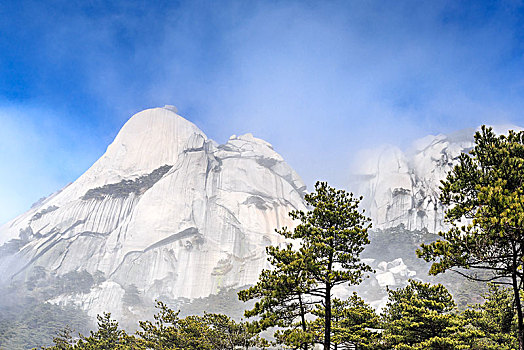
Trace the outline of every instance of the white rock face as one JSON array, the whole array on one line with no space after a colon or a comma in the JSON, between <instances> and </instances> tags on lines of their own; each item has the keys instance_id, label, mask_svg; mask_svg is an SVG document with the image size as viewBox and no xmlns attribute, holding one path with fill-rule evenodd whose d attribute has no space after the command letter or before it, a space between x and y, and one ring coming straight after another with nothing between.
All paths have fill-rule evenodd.
<instances>
[{"instance_id":1,"label":"white rock face","mask_svg":"<svg viewBox=\"0 0 524 350\"><path fill-rule=\"evenodd\" d=\"M385 147L373 151L369 151L363 156L352 186L355 192L364 196L363 205L373 220L374 227L383 229L403 224L408 230L420 230L425 228L430 232L437 232L445 227L444 218L444 207L439 203L440 183L456 163L460 153L469 151L473 146L473 138L474 130L466 130L449 136L444 135L430 136L417 140L410 151L404 153L396 147Z\"/></svg>"},{"instance_id":2,"label":"white rock face","mask_svg":"<svg viewBox=\"0 0 524 350\"><path fill-rule=\"evenodd\" d=\"M9 254L0 255L0 275L4 278L24 279L36 266L41 266L57 277L69 272L85 270L93 275L101 273L107 281L92 288L88 294L58 297L54 302L79 304L89 310L107 310L118 316L121 311L123 290L130 285L136 286L141 295L151 300L162 297L175 298L193 298L206 296L223 287L237 287L256 282L261 269L266 267L265 249L267 245L280 243L281 239L273 230L283 226L294 226L287 213L294 209L305 209L303 198L305 187L301 179L272 148L270 144L249 134L231 138L225 145L217 145L193 124L177 115L174 106L146 110L134 115L124 126L104 155L79 179L0 228L0 245L17 238Z\"/></svg>"},{"instance_id":3,"label":"white rock face","mask_svg":"<svg viewBox=\"0 0 524 350\"><path fill-rule=\"evenodd\" d=\"M370 274L364 280L362 284L357 286L352 286L349 288L340 288L333 291L340 298L347 298L351 293L355 291L361 296L373 307L378 311L382 310L386 305L388 298L387 289L393 289L402 288L408 285L410 279L418 279L417 272L409 268L404 262L403 258L397 258L391 261L382 261L378 259L369 258L361 260L370 266L375 272Z\"/></svg>"},{"instance_id":4,"label":"white rock face","mask_svg":"<svg viewBox=\"0 0 524 350\"><path fill-rule=\"evenodd\" d=\"M412 277L416 276L416 271L409 270L407 266L404 263L402 258L398 258L390 262L386 262L384 261L380 262L375 270L376 271L374 275L380 287L396 286L400 284L405 283Z\"/></svg>"},{"instance_id":5,"label":"white rock face","mask_svg":"<svg viewBox=\"0 0 524 350\"><path fill-rule=\"evenodd\" d=\"M464 152L469 152L474 146L474 129L465 129L449 135L430 135L415 141L410 149L405 152L394 146L388 146L373 150L368 150L363 153L350 186L354 192L364 196L363 205L373 220L373 227L383 229L403 224L407 230L418 230L425 229L434 233L447 228L444 219L444 209L439 200L441 182L457 162L460 154ZM508 125L492 126L496 135L507 134L508 130L523 131L520 127Z\"/></svg>"},{"instance_id":6,"label":"white rock face","mask_svg":"<svg viewBox=\"0 0 524 350\"><path fill-rule=\"evenodd\" d=\"M108 310L107 309L106 305L110 305L116 311L115 315L120 319L123 313L120 311L124 309L123 300L126 291L117 283L110 281L106 281L97 286L96 286L88 293L83 293L65 294L49 300L50 303L60 305L73 305L85 309L88 315L95 320L97 315L101 315ZM104 299L105 304L99 302Z\"/></svg>"}]
</instances>

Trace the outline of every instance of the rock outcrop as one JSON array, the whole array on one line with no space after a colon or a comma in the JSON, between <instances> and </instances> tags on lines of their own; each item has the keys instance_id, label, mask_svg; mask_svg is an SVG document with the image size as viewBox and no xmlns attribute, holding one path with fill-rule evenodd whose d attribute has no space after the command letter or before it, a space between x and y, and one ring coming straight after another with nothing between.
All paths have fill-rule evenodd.
<instances>
[{"instance_id":1,"label":"rock outcrop","mask_svg":"<svg viewBox=\"0 0 524 350\"><path fill-rule=\"evenodd\" d=\"M457 162L460 154L469 152L474 147L474 137L475 129L465 129L449 135L430 135L415 141L410 149L404 152L394 146L386 146L378 149L364 151L350 183L351 190L364 197L362 204L373 221L373 228L384 229L401 225L408 230L426 230L432 233L436 233L448 227L444 221L444 208L439 200L441 182ZM508 125L492 126L496 134L507 134L508 130L522 131L524 128Z\"/></svg>"},{"instance_id":2,"label":"rock outcrop","mask_svg":"<svg viewBox=\"0 0 524 350\"><path fill-rule=\"evenodd\" d=\"M73 271L94 275L89 291L53 295L52 302L78 305L94 315L102 310L111 311L117 318L127 312L125 296L131 289L147 300L203 297L227 287L237 287L254 283L266 264L265 249L267 245L280 243L281 237L274 232L275 228L294 225L287 215L291 209L305 209L303 198L305 187L300 178L273 149L270 144L249 134L231 137L226 144L220 145L210 139L193 124L178 115L175 109L167 107L147 110L134 115L124 126L102 157L76 181L38 204L25 213L0 228L0 275L2 279L26 281L35 277L35 270L57 279Z\"/></svg>"},{"instance_id":3,"label":"rock outcrop","mask_svg":"<svg viewBox=\"0 0 524 350\"><path fill-rule=\"evenodd\" d=\"M474 130L465 130L448 136L444 135L430 136L417 140L410 151L404 153L397 147L385 147L368 153L363 159L358 170L359 175L354 177L352 187L356 193L363 195L363 205L373 220L374 227L382 229L402 225L409 230L417 230L426 229L430 232L437 232L445 227L444 218L444 209L439 200L439 188L441 182L456 163L460 153L469 151L473 146L473 138Z\"/></svg>"}]
</instances>

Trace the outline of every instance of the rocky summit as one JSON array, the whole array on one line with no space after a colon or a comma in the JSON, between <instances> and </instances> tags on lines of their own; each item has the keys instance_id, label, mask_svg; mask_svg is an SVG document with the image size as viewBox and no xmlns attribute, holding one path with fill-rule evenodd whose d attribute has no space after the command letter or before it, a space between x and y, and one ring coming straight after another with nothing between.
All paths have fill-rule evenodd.
<instances>
[{"instance_id":1,"label":"rocky summit","mask_svg":"<svg viewBox=\"0 0 524 350\"><path fill-rule=\"evenodd\" d=\"M155 299L199 298L214 293L223 288L234 288L254 283L266 265L265 246L281 243L281 237L273 231L281 226L294 226L287 213L294 209L305 209L303 199L305 187L301 179L273 149L270 144L249 134L231 137L225 144L220 145L210 139L192 123L179 116L175 108L168 106L143 111L135 115L125 124L103 156L75 181L51 196L38 202L29 211L0 227L0 279L38 283L44 277L57 281L74 278L76 285L86 284L83 288L55 289L48 297L52 303L78 305L92 316L109 310L116 318L131 312L133 295L151 301Z\"/></svg>"}]
</instances>

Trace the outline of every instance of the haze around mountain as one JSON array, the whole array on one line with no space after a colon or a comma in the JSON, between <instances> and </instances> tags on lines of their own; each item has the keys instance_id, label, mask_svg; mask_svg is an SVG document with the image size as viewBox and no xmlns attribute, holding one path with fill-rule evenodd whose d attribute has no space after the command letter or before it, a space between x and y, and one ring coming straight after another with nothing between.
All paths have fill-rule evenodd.
<instances>
[{"instance_id":1,"label":"haze around mountain","mask_svg":"<svg viewBox=\"0 0 524 350\"><path fill-rule=\"evenodd\" d=\"M246 3L235 1L206 2L194 1L162 2L123 1L56 2L25 1L3 1L0 5L0 180L0 222L4 223L27 210L36 199L46 196L78 178L102 155L130 115L151 107L175 103L181 113L218 143L225 143L231 134L251 133L273 144L310 187L318 180L326 180L338 187L347 187L354 156L360 149L393 143L404 152L414 140L427 135L449 134L456 130L474 128L484 123L522 125L524 67L522 38L523 18L521 2L460 2L452 1L410 2L406 1L322 2L287 1Z\"/></svg>"}]
</instances>

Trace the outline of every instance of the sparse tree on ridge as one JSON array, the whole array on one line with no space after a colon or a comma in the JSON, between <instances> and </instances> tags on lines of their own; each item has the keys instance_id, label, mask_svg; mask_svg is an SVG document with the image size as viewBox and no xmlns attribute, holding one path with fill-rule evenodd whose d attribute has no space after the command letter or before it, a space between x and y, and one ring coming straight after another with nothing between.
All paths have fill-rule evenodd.
<instances>
[{"instance_id":1,"label":"sparse tree on ridge","mask_svg":"<svg viewBox=\"0 0 524 350\"><path fill-rule=\"evenodd\" d=\"M512 288L517 316L519 349L524 350L524 324L521 295L524 284L523 264L524 260L524 132L509 131L508 135L496 136L491 128L482 125L481 131L475 133L475 146L468 154L464 153L460 155L459 162L442 183L441 201L450 208L446 211L446 218L452 227L446 232L441 232L442 239L430 244L424 245L416 253L425 260L433 262L430 273L435 275L448 270L453 270L468 278L508 285ZM486 278L475 273L475 271L490 271L492 275Z\"/></svg>"}]
</instances>

